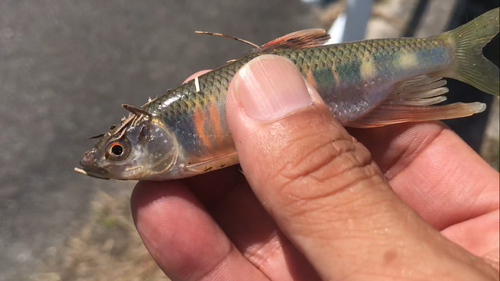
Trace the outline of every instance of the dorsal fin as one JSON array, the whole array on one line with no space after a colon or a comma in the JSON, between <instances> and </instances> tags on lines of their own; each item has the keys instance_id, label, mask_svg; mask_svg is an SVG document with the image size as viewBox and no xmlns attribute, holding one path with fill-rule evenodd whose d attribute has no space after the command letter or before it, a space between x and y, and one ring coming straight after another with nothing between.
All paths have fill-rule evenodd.
<instances>
[{"instance_id":1,"label":"dorsal fin","mask_svg":"<svg viewBox=\"0 0 500 281\"><path fill-rule=\"evenodd\" d=\"M322 46L325 43L330 39L330 35L326 31L322 29L308 29L294 32L283 36L273 40L261 46L259 51L270 51L278 49L298 49L314 47Z\"/></svg>"}]
</instances>

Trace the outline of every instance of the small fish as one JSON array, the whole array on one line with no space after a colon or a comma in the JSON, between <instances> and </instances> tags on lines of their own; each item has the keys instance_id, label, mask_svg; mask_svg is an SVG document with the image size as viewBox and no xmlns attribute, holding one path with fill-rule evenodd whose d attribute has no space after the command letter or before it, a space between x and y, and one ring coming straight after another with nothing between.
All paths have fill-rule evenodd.
<instances>
[{"instance_id":1,"label":"small fish","mask_svg":"<svg viewBox=\"0 0 500 281\"><path fill-rule=\"evenodd\" d=\"M241 67L254 58L264 54L272 54L286 57L294 63L309 83L316 88L334 116L345 126L367 128L406 122L415 122L456 118L468 116L484 111L486 106L479 102L436 105L447 99L442 95L448 92L444 78L453 78L471 85L484 92L499 96L499 68L482 56L482 49L499 31L499 9L497 8L456 29L430 38L405 38L369 40L333 45L323 45L329 37L324 30L315 29L300 31L281 37L261 46L250 43L256 49L243 57L198 77L139 107L124 105L130 114L100 138L95 146L84 155L80 163L83 169L75 168L78 172L91 176L104 179L141 180L164 180L188 177L212 171L238 163L238 158L226 119L225 102L228 86L232 78Z\"/></svg>"}]
</instances>

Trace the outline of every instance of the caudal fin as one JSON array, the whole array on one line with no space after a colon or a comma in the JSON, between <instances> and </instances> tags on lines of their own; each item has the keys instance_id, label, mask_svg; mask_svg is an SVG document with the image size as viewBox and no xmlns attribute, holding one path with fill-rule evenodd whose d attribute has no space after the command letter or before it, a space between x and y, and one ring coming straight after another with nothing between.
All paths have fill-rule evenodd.
<instances>
[{"instance_id":1,"label":"caudal fin","mask_svg":"<svg viewBox=\"0 0 500 281\"><path fill-rule=\"evenodd\" d=\"M453 30L444 33L443 36L448 37L455 48L456 56L455 64L442 76L453 78L471 85L484 92L494 95L499 96L499 68L483 56L482 51L483 47L499 32L499 7L485 13L473 20Z\"/></svg>"}]
</instances>

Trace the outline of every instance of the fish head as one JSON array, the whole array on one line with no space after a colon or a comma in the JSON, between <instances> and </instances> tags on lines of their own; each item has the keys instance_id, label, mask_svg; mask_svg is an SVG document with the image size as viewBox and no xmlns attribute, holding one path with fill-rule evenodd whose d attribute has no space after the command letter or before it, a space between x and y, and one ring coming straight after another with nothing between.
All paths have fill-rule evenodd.
<instances>
[{"instance_id":1,"label":"fish head","mask_svg":"<svg viewBox=\"0 0 500 281\"><path fill-rule=\"evenodd\" d=\"M82 173L94 177L105 179L138 180L154 179L165 172L168 172L176 162L179 154L178 144L175 135L159 121L154 119L149 119L140 121L134 120L137 117L132 116L124 120L121 125L104 134L94 147L85 153L80 162L83 169Z\"/></svg>"}]
</instances>

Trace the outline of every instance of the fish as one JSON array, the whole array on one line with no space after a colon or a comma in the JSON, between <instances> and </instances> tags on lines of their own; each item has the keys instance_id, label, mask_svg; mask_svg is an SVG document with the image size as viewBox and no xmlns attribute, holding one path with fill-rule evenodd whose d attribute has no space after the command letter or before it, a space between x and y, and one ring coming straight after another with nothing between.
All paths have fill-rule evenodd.
<instances>
[{"instance_id":1,"label":"fish","mask_svg":"<svg viewBox=\"0 0 500 281\"><path fill-rule=\"evenodd\" d=\"M499 8L496 8L453 30L427 38L399 38L366 40L325 46L329 36L323 29L311 29L294 32L271 41L261 46L236 38L223 35L252 45L254 49L242 57L167 91L165 95L150 100L141 107L122 105L130 113L116 126L112 126L107 133L96 136L98 142L84 154L76 171L86 175L102 179L135 180L166 180L190 177L238 164L238 157L228 125L225 104L228 87L232 78L240 68L253 59L264 54L271 54L285 57L294 63L307 82L317 90L332 114L343 126L363 128L377 127L406 122L418 122L465 117L484 111L487 105L478 102L438 105L446 99L446 77L459 80L489 94L499 96L499 68L483 56L482 49L499 31Z\"/></svg>"}]
</instances>

